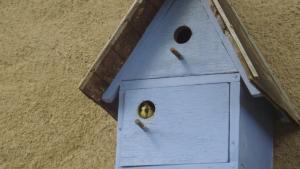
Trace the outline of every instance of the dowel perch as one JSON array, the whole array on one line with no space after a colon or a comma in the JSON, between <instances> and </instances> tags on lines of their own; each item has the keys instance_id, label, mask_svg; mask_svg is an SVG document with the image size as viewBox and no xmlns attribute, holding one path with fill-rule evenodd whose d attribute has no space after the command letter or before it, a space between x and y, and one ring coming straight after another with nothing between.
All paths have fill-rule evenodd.
<instances>
[{"instance_id":1,"label":"dowel perch","mask_svg":"<svg viewBox=\"0 0 300 169\"><path fill-rule=\"evenodd\" d=\"M173 48L170 49L170 50L179 60L183 60L183 56L177 49Z\"/></svg>"}]
</instances>

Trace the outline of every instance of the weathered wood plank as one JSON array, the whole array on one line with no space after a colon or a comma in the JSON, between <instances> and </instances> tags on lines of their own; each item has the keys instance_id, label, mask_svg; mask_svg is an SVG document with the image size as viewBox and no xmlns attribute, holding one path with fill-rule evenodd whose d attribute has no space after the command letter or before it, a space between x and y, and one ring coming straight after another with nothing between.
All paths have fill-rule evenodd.
<instances>
[{"instance_id":1,"label":"weathered wood plank","mask_svg":"<svg viewBox=\"0 0 300 169\"><path fill-rule=\"evenodd\" d=\"M152 4L158 9L160 8L165 1L166 0L147 0Z\"/></svg>"},{"instance_id":2,"label":"weathered wood plank","mask_svg":"<svg viewBox=\"0 0 300 169\"><path fill-rule=\"evenodd\" d=\"M130 20L130 24L134 27L134 29L142 35L142 34L145 30L145 29L149 24L152 21L152 17L149 17L158 11L158 8L151 3L151 1L147 0L149 1L144 0L140 5L140 7L139 7L131 18Z\"/></svg>"},{"instance_id":3,"label":"weathered wood plank","mask_svg":"<svg viewBox=\"0 0 300 169\"><path fill-rule=\"evenodd\" d=\"M101 51L93 65L83 79L80 85L79 89L89 98L102 107L107 111L116 119L117 115L116 111L117 107L115 103L109 104L104 103L101 99L103 92L108 86L111 82L138 42L140 38L150 23L164 1L165 0L136 0L133 4L113 35L111 39L104 47L102 51Z\"/></svg>"},{"instance_id":4,"label":"weathered wood plank","mask_svg":"<svg viewBox=\"0 0 300 169\"><path fill-rule=\"evenodd\" d=\"M212 1L214 4L224 23L226 26L226 27L230 33L234 41L238 48L241 53L241 55L243 58L247 66L251 73L251 74L254 78L258 78L258 74L251 61L248 55L243 46L236 33L227 17L220 4L218 0L212 0Z\"/></svg>"},{"instance_id":5,"label":"weathered wood plank","mask_svg":"<svg viewBox=\"0 0 300 169\"><path fill-rule=\"evenodd\" d=\"M300 124L300 114L296 110L295 106L291 103L290 99L285 91L284 91L276 77L273 74L269 66L253 40L240 20L237 14L228 0L219 0L220 4L237 35L240 41L257 71L259 77L254 77L252 80L253 84L254 82L258 88L261 89L264 94L272 103L285 112L299 124Z\"/></svg>"},{"instance_id":6,"label":"weathered wood plank","mask_svg":"<svg viewBox=\"0 0 300 169\"><path fill-rule=\"evenodd\" d=\"M100 101L100 96L104 91L105 89L109 84L102 80L96 75L98 74L93 73L89 73L87 77L87 78L91 80L87 81L84 81L80 87L80 88L88 97L97 102Z\"/></svg>"},{"instance_id":7,"label":"weathered wood plank","mask_svg":"<svg viewBox=\"0 0 300 169\"><path fill-rule=\"evenodd\" d=\"M241 77L248 90L254 98L255 97L262 97L261 93L250 80L252 77L247 65L243 60L240 50L233 39L228 30L228 29L225 24L217 9L211 0L208 0L208 1L205 6L206 6L207 10L210 10L209 14L215 24L215 27L221 38L223 42L224 46L226 46L228 54L229 53L231 57L231 58L238 70L241 75Z\"/></svg>"},{"instance_id":8,"label":"weathered wood plank","mask_svg":"<svg viewBox=\"0 0 300 169\"><path fill-rule=\"evenodd\" d=\"M120 58L120 57L114 50L110 50L107 54L107 57L103 58L101 63L102 64L97 67L96 67L94 72L98 74L99 77L103 76L111 78L111 80L113 79L116 74L120 69L125 61ZM106 81L109 83L111 83L111 81Z\"/></svg>"},{"instance_id":9,"label":"weathered wood plank","mask_svg":"<svg viewBox=\"0 0 300 169\"><path fill-rule=\"evenodd\" d=\"M128 20L122 26L123 31L122 32L112 44L113 48L110 50L114 50L117 54L118 53L121 58L122 58L125 62L127 58L133 50L135 46L138 42L140 38L140 33L135 30ZM113 60L112 57L111 59ZM108 57L107 55L106 57Z\"/></svg>"}]
</instances>

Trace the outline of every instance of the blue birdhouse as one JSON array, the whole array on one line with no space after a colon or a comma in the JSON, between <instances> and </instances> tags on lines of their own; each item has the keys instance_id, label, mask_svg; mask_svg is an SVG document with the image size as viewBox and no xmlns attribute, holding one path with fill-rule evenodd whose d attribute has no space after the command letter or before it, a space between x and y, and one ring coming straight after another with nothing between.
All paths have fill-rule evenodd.
<instances>
[{"instance_id":1,"label":"blue birdhouse","mask_svg":"<svg viewBox=\"0 0 300 169\"><path fill-rule=\"evenodd\" d=\"M146 0L135 2L130 11L111 40L101 53L99 59L89 73L81 88L84 93L98 103L118 120L117 141L116 169L272 169L273 143L273 115L275 111L270 103L251 81L251 77L258 78L259 74L249 58L247 48L243 48L243 43L239 38L238 33L234 30L227 17L232 15L222 10L228 7L227 1L220 2L216 0L165 0Z\"/></svg>"}]
</instances>

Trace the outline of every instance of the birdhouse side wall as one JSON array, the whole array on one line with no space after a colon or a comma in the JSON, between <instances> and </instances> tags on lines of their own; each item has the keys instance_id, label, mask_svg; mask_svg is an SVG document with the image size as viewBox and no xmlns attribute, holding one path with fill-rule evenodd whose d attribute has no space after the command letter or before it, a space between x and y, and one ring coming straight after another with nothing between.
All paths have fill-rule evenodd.
<instances>
[{"instance_id":1,"label":"birdhouse side wall","mask_svg":"<svg viewBox=\"0 0 300 169\"><path fill-rule=\"evenodd\" d=\"M276 111L271 105L265 98L253 98L243 86L241 89L241 102L240 115L239 138L240 142L239 149L239 167L243 169L255 169L259 168L266 169L273 169L273 142L274 116Z\"/></svg>"}]
</instances>

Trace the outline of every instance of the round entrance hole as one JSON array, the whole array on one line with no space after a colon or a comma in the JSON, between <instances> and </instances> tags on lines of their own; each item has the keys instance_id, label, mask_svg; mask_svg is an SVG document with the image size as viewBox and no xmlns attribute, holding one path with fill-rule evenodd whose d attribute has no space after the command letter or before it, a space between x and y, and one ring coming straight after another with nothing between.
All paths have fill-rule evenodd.
<instances>
[{"instance_id":1,"label":"round entrance hole","mask_svg":"<svg viewBox=\"0 0 300 169\"><path fill-rule=\"evenodd\" d=\"M189 41L192 35L192 30L187 26L179 26L181 27L177 28L174 34L174 38L177 43L181 44L185 43Z\"/></svg>"},{"instance_id":2,"label":"round entrance hole","mask_svg":"<svg viewBox=\"0 0 300 169\"><path fill-rule=\"evenodd\" d=\"M143 118L144 119L148 119L152 117L153 115L154 117L155 110L155 106L153 102L149 101L144 101L139 105L138 109L138 113L139 117Z\"/></svg>"}]
</instances>

